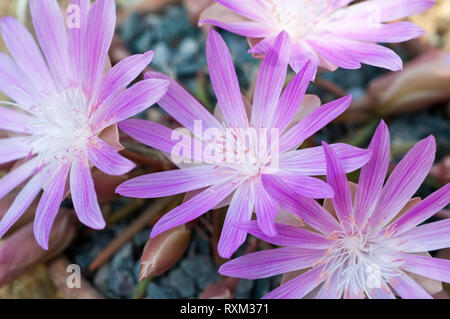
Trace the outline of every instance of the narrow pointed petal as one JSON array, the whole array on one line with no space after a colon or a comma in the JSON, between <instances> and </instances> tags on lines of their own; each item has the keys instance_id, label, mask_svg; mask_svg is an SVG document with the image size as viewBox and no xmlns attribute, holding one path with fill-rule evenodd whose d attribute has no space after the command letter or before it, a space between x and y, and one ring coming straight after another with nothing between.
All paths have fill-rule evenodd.
<instances>
[{"instance_id":1,"label":"narrow pointed petal","mask_svg":"<svg viewBox=\"0 0 450 319\"><path fill-rule=\"evenodd\" d=\"M291 122L298 109L301 105L305 96L305 94L309 84L313 79L315 73L315 69L310 61L308 62L289 83L281 96L277 107L278 111L274 113L273 127L279 128L281 134Z\"/></svg>"},{"instance_id":2,"label":"narrow pointed petal","mask_svg":"<svg viewBox=\"0 0 450 319\"><path fill-rule=\"evenodd\" d=\"M217 0L217 2L235 12L247 18L259 21L263 20L267 17L262 9L262 6L258 0L249 0L245 1L233 0Z\"/></svg>"},{"instance_id":3,"label":"narrow pointed petal","mask_svg":"<svg viewBox=\"0 0 450 319\"><path fill-rule=\"evenodd\" d=\"M272 249L249 254L232 260L226 263L220 267L219 272L221 275L246 279L254 279L265 278L280 274L311 267L324 253L324 251L289 247L284 247L282 248Z\"/></svg>"},{"instance_id":4,"label":"narrow pointed petal","mask_svg":"<svg viewBox=\"0 0 450 319\"><path fill-rule=\"evenodd\" d=\"M304 175L284 174L280 173L275 175L288 187L294 192L303 196L311 198L315 198L320 199L333 197L335 193L330 185L320 179Z\"/></svg>"},{"instance_id":5,"label":"narrow pointed petal","mask_svg":"<svg viewBox=\"0 0 450 319\"><path fill-rule=\"evenodd\" d=\"M9 109L10 108L0 107L0 130L5 130L13 132L29 134L34 120L34 118L26 114Z\"/></svg>"},{"instance_id":6,"label":"narrow pointed petal","mask_svg":"<svg viewBox=\"0 0 450 319\"><path fill-rule=\"evenodd\" d=\"M219 183L227 179L227 177L219 177L213 165L200 165L202 166L197 166L149 174L137 177L127 181L120 185L116 191L123 196L142 198L154 198L168 196L183 193L190 191L199 189L210 186L214 184Z\"/></svg>"},{"instance_id":7,"label":"narrow pointed petal","mask_svg":"<svg viewBox=\"0 0 450 319\"><path fill-rule=\"evenodd\" d=\"M3 217L0 222L0 239L9 229L22 215L31 204L38 195L42 188L42 184L47 176L42 170L32 178L19 193L10 207L6 213Z\"/></svg>"},{"instance_id":8,"label":"narrow pointed petal","mask_svg":"<svg viewBox=\"0 0 450 319\"><path fill-rule=\"evenodd\" d=\"M67 19L74 18L74 20L70 22L76 23L77 18L79 23L79 28L74 25L68 25L68 46L69 58L71 62L72 77L79 86L83 86L83 75L80 71L82 67L83 48L82 44L83 38L83 34L87 28L88 22L88 16L91 4L89 0L70 0L70 5L75 6L68 14L73 15ZM79 16L76 15L77 11L75 10L79 10Z\"/></svg>"},{"instance_id":9,"label":"narrow pointed petal","mask_svg":"<svg viewBox=\"0 0 450 319\"><path fill-rule=\"evenodd\" d=\"M271 197L265 189L260 179L252 184L254 197L255 212L257 216L257 222L262 231L268 236L277 236L277 231L274 224L275 218L279 211L279 207L277 202Z\"/></svg>"},{"instance_id":10,"label":"narrow pointed petal","mask_svg":"<svg viewBox=\"0 0 450 319\"><path fill-rule=\"evenodd\" d=\"M225 183L214 185L205 190L166 214L156 223L152 230L151 237L153 238L169 229L189 222L202 215L214 207L235 190L238 186L230 181Z\"/></svg>"},{"instance_id":11,"label":"narrow pointed petal","mask_svg":"<svg viewBox=\"0 0 450 319\"><path fill-rule=\"evenodd\" d=\"M423 222L447 206L450 202L450 183L449 183L427 197L405 213L396 220L393 223L395 229L397 234L401 234L413 228L419 224Z\"/></svg>"},{"instance_id":12,"label":"narrow pointed petal","mask_svg":"<svg viewBox=\"0 0 450 319\"><path fill-rule=\"evenodd\" d=\"M201 121L203 131L209 128L219 128L223 126L193 97L182 87L172 79L160 73L154 72L146 72L144 78L148 79L161 79L169 81L170 85L166 94L157 103L178 122L183 126L193 133L194 133L194 129L195 121Z\"/></svg>"},{"instance_id":13,"label":"narrow pointed petal","mask_svg":"<svg viewBox=\"0 0 450 319\"><path fill-rule=\"evenodd\" d=\"M351 94L350 95L326 104L322 106L309 115L299 123L290 129L284 134L282 136L280 142L280 152L294 149L301 145L305 140L314 134L340 115L349 107L352 100Z\"/></svg>"},{"instance_id":14,"label":"narrow pointed petal","mask_svg":"<svg viewBox=\"0 0 450 319\"><path fill-rule=\"evenodd\" d=\"M262 179L264 185L268 191L277 201L283 208L292 213L295 214L301 218L308 224L322 233L327 235L340 227L336 219L330 215L327 211L314 200L310 198L307 198L297 194L292 194L284 190L284 185L277 180L269 175L264 175Z\"/></svg>"},{"instance_id":15,"label":"narrow pointed petal","mask_svg":"<svg viewBox=\"0 0 450 319\"><path fill-rule=\"evenodd\" d=\"M137 78L142 71L149 65L154 55L153 51L149 51L144 54L133 55L122 60L113 67L105 76L102 80L96 95L95 104L100 105L108 96L114 96L127 87L133 80Z\"/></svg>"},{"instance_id":16,"label":"narrow pointed petal","mask_svg":"<svg viewBox=\"0 0 450 319\"><path fill-rule=\"evenodd\" d=\"M309 148L285 153L280 155L280 169L289 173L295 173L305 175L326 175L326 160L324 151L322 146ZM330 146L336 153L339 158L346 174L361 167L368 162L372 152L346 144L337 143L335 144L330 144Z\"/></svg>"},{"instance_id":17,"label":"narrow pointed petal","mask_svg":"<svg viewBox=\"0 0 450 319\"><path fill-rule=\"evenodd\" d=\"M402 251L410 253L432 251L450 247L450 219L445 219L445 220L434 222L419 226L395 238L401 247Z\"/></svg>"},{"instance_id":18,"label":"narrow pointed petal","mask_svg":"<svg viewBox=\"0 0 450 319\"><path fill-rule=\"evenodd\" d=\"M334 196L332 199L333 206L335 209L337 216L341 222L349 221L353 218L352 211L353 210L352 203L352 196L350 191L350 187L346 176L341 164L336 154L333 150L327 143L323 142L323 145L326 156L327 162L327 181L334 191Z\"/></svg>"},{"instance_id":19,"label":"narrow pointed petal","mask_svg":"<svg viewBox=\"0 0 450 319\"><path fill-rule=\"evenodd\" d=\"M393 277L390 284L395 290L401 298L406 299L433 299L431 295L415 281L405 273L401 272L400 275Z\"/></svg>"},{"instance_id":20,"label":"narrow pointed petal","mask_svg":"<svg viewBox=\"0 0 450 319\"><path fill-rule=\"evenodd\" d=\"M35 32L41 48L46 58L47 63L52 74L56 84L65 87L69 85L68 69L70 70L68 47L68 39L66 31L64 19L59 5L56 0L30 0L30 10Z\"/></svg>"},{"instance_id":21,"label":"narrow pointed petal","mask_svg":"<svg viewBox=\"0 0 450 319\"><path fill-rule=\"evenodd\" d=\"M433 279L439 281L449 283L450 281L450 260L430 257L411 254L399 254L399 258L403 259L403 269L409 272L417 274L424 277Z\"/></svg>"},{"instance_id":22,"label":"narrow pointed petal","mask_svg":"<svg viewBox=\"0 0 450 319\"><path fill-rule=\"evenodd\" d=\"M119 154L114 148L99 138L93 137L90 142L88 149L88 157L91 162L99 169L105 173L111 175L117 175L117 176L125 174L134 169L136 165L132 162Z\"/></svg>"},{"instance_id":23,"label":"narrow pointed petal","mask_svg":"<svg viewBox=\"0 0 450 319\"><path fill-rule=\"evenodd\" d=\"M11 161L23 158L33 154L30 137L12 137L10 138L6 138L0 139L0 164L11 162Z\"/></svg>"},{"instance_id":24,"label":"narrow pointed petal","mask_svg":"<svg viewBox=\"0 0 450 319\"><path fill-rule=\"evenodd\" d=\"M9 173L0 179L0 199L2 198L22 183L32 175L38 167L39 162L38 158L34 158L28 161L27 161L18 167L9 172Z\"/></svg>"},{"instance_id":25,"label":"narrow pointed petal","mask_svg":"<svg viewBox=\"0 0 450 319\"><path fill-rule=\"evenodd\" d=\"M411 198L420 186L427 175L433 163L435 155L436 147L434 137L430 136L416 144L405 156L393 171L384 186L377 205L370 221L372 225L376 225L380 223L385 226L391 219L395 217Z\"/></svg>"},{"instance_id":26,"label":"narrow pointed petal","mask_svg":"<svg viewBox=\"0 0 450 319\"><path fill-rule=\"evenodd\" d=\"M96 125L95 127L99 130L138 114L156 103L166 92L169 85L168 81L156 80L144 80L139 82L110 100L110 98L102 104L95 113L94 117Z\"/></svg>"},{"instance_id":27,"label":"narrow pointed petal","mask_svg":"<svg viewBox=\"0 0 450 319\"><path fill-rule=\"evenodd\" d=\"M0 90L11 99L17 103L26 110L29 110L35 103L34 99L35 92L28 78L25 74L13 60L6 54L0 52Z\"/></svg>"},{"instance_id":28,"label":"narrow pointed petal","mask_svg":"<svg viewBox=\"0 0 450 319\"><path fill-rule=\"evenodd\" d=\"M139 142L167 153L175 155L184 155L186 154L174 154L176 147L180 147L183 152L189 150L188 155L182 157L189 163L194 161L203 162L203 150L202 141L194 140L190 135L182 134L186 132L172 130L153 122L137 119L130 119L121 122L119 125L120 129Z\"/></svg>"},{"instance_id":29,"label":"narrow pointed petal","mask_svg":"<svg viewBox=\"0 0 450 319\"><path fill-rule=\"evenodd\" d=\"M218 249L219 255L223 258L230 258L233 254L245 241L247 235L246 231L235 227L234 225L250 221L253 211L255 200L255 194L253 194L250 184L247 182L237 188L232 198L224 223L218 245Z\"/></svg>"},{"instance_id":30,"label":"narrow pointed petal","mask_svg":"<svg viewBox=\"0 0 450 319\"><path fill-rule=\"evenodd\" d=\"M54 92L55 86L45 61L40 50L29 31L18 21L11 17L6 17L1 19L1 28L2 38L12 56L22 71L27 76L34 88L41 92L49 90Z\"/></svg>"},{"instance_id":31,"label":"narrow pointed petal","mask_svg":"<svg viewBox=\"0 0 450 319\"><path fill-rule=\"evenodd\" d=\"M380 8L380 21L385 22L392 21L404 18L408 16L418 14L426 11L430 8L435 4L435 0L396 0L388 1L378 0L374 0L373 4Z\"/></svg>"},{"instance_id":32,"label":"narrow pointed petal","mask_svg":"<svg viewBox=\"0 0 450 319\"><path fill-rule=\"evenodd\" d=\"M354 210L355 218L358 224L363 225L370 216L375 208L378 199L380 195L387 171L390 158L390 135L387 126L384 121L381 121L373 137L368 149L372 151L372 157L366 165L362 167L359 179L355 200Z\"/></svg>"},{"instance_id":33,"label":"narrow pointed petal","mask_svg":"<svg viewBox=\"0 0 450 319\"><path fill-rule=\"evenodd\" d=\"M112 42L116 21L116 6L114 0L97 0L92 6L88 14L88 19L86 29L83 33L82 42L81 58L82 66L81 71L83 75L83 88L92 96L99 84L103 73L104 67L106 63L108 51Z\"/></svg>"},{"instance_id":34,"label":"narrow pointed petal","mask_svg":"<svg viewBox=\"0 0 450 319\"><path fill-rule=\"evenodd\" d=\"M302 228L276 223L275 227L277 231L277 235L273 236L266 235L255 221L236 225L239 228L264 241L274 245L281 246L294 247L310 249L327 249L332 244L332 240L328 239L322 235Z\"/></svg>"},{"instance_id":35,"label":"narrow pointed petal","mask_svg":"<svg viewBox=\"0 0 450 319\"><path fill-rule=\"evenodd\" d=\"M105 222L100 209L92 177L86 156L82 154L77 158L73 162L70 173L70 188L74 207L78 217L81 222L91 228L96 229L103 229L106 223Z\"/></svg>"},{"instance_id":36,"label":"narrow pointed petal","mask_svg":"<svg viewBox=\"0 0 450 319\"><path fill-rule=\"evenodd\" d=\"M255 85L251 122L255 128L264 127L268 128L275 127L273 122L275 114L280 111L277 107L282 89L284 85L286 78L287 69L290 57L291 43L289 36L286 32L281 32L276 38L274 46L269 49L261 65Z\"/></svg>"},{"instance_id":37,"label":"narrow pointed petal","mask_svg":"<svg viewBox=\"0 0 450 319\"><path fill-rule=\"evenodd\" d=\"M240 89L238 80L229 49L220 35L215 30L211 30L208 36L206 47L206 53L211 81L220 107L227 122L230 126L244 128L248 126L248 121L242 96Z\"/></svg>"},{"instance_id":38,"label":"narrow pointed petal","mask_svg":"<svg viewBox=\"0 0 450 319\"><path fill-rule=\"evenodd\" d=\"M322 267L315 267L307 272L291 280L277 288L272 291L264 296L263 299L300 299L302 298L323 282L324 278L320 278Z\"/></svg>"},{"instance_id":39,"label":"narrow pointed petal","mask_svg":"<svg viewBox=\"0 0 450 319\"><path fill-rule=\"evenodd\" d=\"M70 164L66 163L57 170L55 175L49 182L45 190L44 191L37 208L34 223L34 234L37 242L43 249L48 250L48 246L50 234L53 225L63 199L67 177L70 169Z\"/></svg>"}]
</instances>

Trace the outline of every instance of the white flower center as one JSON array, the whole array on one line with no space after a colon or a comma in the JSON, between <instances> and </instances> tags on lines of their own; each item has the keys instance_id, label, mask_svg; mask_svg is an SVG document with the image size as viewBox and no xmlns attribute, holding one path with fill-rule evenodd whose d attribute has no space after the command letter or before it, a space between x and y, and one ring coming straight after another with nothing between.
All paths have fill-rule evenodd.
<instances>
[{"instance_id":1,"label":"white flower center","mask_svg":"<svg viewBox=\"0 0 450 319\"><path fill-rule=\"evenodd\" d=\"M284 31L288 32L291 38L298 40L306 35L314 34L315 29L319 23L331 13L335 11L335 7L331 3L335 0L263 0L271 14L275 23L278 32Z\"/></svg>"},{"instance_id":2,"label":"white flower center","mask_svg":"<svg viewBox=\"0 0 450 319\"><path fill-rule=\"evenodd\" d=\"M68 89L66 91L55 93L43 99L39 106L35 107L31 111L36 120L31 128L33 139L32 147L34 151L40 158L44 165L55 160L70 160L86 147L90 139L94 134L91 128L89 115L88 102L85 95L81 89Z\"/></svg>"},{"instance_id":3,"label":"white flower center","mask_svg":"<svg viewBox=\"0 0 450 319\"><path fill-rule=\"evenodd\" d=\"M225 132L207 144L210 149L214 149L214 154L218 156L214 158L213 163L217 164L216 168L220 173L225 172L233 172L245 177L251 178L259 176L263 174L273 174L278 170L279 160L279 140L278 129L263 129L257 130L253 128L244 129L238 128L226 128Z\"/></svg>"},{"instance_id":4,"label":"white flower center","mask_svg":"<svg viewBox=\"0 0 450 319\"><path fill-rule=\"evenodd\" d=\"M325 280L325 285L328 285L328 281L333 274L337 275L338 290L343 292L344 296L361 297L371 295L374 289L388 289L386 282L393 280L399 273L402 261L395 258L396 247L390 244L390 234L386 232L381 233L375 232L371 232L370 228L361 229L354 221L343 224L343 229L332 233L330 237L334 242L329 248L326 253L316 264L324 267L321 275Z\"/></svg>"}]
</instances>

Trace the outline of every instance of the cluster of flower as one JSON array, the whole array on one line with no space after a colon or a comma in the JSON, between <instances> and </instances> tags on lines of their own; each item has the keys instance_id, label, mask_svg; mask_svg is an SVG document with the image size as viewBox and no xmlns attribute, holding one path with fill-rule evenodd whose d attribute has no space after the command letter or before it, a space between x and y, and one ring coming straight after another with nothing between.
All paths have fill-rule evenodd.
<instances>
[{"instance_id":1,"label":"cluster of flower","mask_svg":"<svg viewBox=\"0 0 450 319\"><path fill-rule=\"evenodd\" d=\"M354 69L364 63L396 71L402 69L402 61L394 52L375 42L401 42L420 36L423 31L411 22L391 22L426 10L433 5L433 0L371 0L351 4L351 0L219 0L202 14L200 24L208 23L249 38L252 53L262 60L251 103L242 96L229 50L218 32L210 30L205 51L211 80L218 102L215 113L211 114L173 79L156 72L147 72L142 80L127 88L152 60L153 52L128 57L109 69L107 55L115 28L115 4L113 0L71 0L71 7L79 16L79 24L67 25L56 0L30 0L30 8L39 47L28 30L12 17L1 18L1 35L12 56L0 53L0 89L16 103L4 102L0 110L0 129L8 132L9 136L0 140L0 164L17 161L14 169L0 180L0 198L26 182L0 223L0 236L4 235L43 190L35 215L34 230L36 240L44 249L48 248L49 234L63 199L70 195L79 221L92 228L101 229L105 224L98 202L91 171L94 166L109 175L122 175L133 169L134 164L119 154L117 127L139 142L171 155L179 169L139 176L118 186L117 193L127 197L152 198L187 193L187 200L161 218L152 231L152 237L190 221L215 208L229 206L218 246L219 255L228 259L242 245L248 233L272 244L286 247L252 253L225 263L218 271L223 275L252 279L285 273L296 275L268 294L266 298L301 298L312 292L316 298L426 298L431 296L420 283L423 277L450 283L450 261L429 256L425 252L450 247L450 219L418 226L450 202L450 184L446 185L420 202L410 200L427 175L434 161L436 145L432 136L417 143L396 166L385 183L390 157L390 136L385 122L380 123L367 150L343 144L298 149L302 143L345 111L352 101L348 96L321 106L316 96L305 95L309 82L314 80L318 67ZM170 129L153 122L129 118L145 110L156 102L186 129L181 131ZM209 152L219 155L230 154L230 147L239 160L206 161L202 155ZM349 183L345 174L361 168L358 185ZM289 65L297 73L285 87ZM269 139L262 132L278 132ZM314 176L326 175L327 183ZM325 199L323 207L316 199Z\"/></svg>"}]
</instances>

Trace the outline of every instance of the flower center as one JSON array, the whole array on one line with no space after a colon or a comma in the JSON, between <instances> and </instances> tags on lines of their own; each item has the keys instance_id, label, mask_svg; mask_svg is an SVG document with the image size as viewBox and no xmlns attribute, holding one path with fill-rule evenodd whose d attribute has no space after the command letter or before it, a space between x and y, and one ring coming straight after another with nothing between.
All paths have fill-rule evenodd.
<instances>
[{"instance_id":1,"label":"flower center","mask_svg":"<svg viewBox=\"0 0 450 319\"><path fill-rule=\"evenodd\" d=\"M227 127L224 133L209 143L207 147L214 150L214 158L213 163L217 164L216 169L222 172L231 170L241 176L251 178L259 176L263 174L273 174L278 170L279 160L279 140L278 129L261 129L247 128L247 129Z\"/></svg>"},{"instance_id":2,"label":"flower center","mask_svg":"<svg viewBox=\"0 0 450 319\"><path fill-rule=\"evenodd\" d=\"M332 275L338 276L337 280L338 284L337 289L343 292L344 296L361 297L372 295L374 289L388 289L386 282L393 280L393 277L397 276L402 263L402 261L394 257L397 248L390 245L389 239L385 233L371 232L371 228L360 229L358 225L353 221L348 225L341 230L333 232L330 237L334 242L328 249L323 257L314 264L323 266L323 270L321 274L326 286Z\"/></svg>"},{"instance_id":3,"label":"flower center","mask_svg":"<svg viewBox=\"0 0 450 319\"><path fill-rule=\"evenodd\" d=\"M33 143L32 141L33 152L37 154L44 164L54 160L71 159L79 153L86 145L93 134L90 124L88 105L86 97L81 89L69 89L62 92L55 93L44 98L38 107L33 108L31 111L36 120L32 128Z\"/></svg>"},{"instance_id":4,"label":"flower center","mask_svg":"<svg viewBox=\"0 0 450 319\"><path fill-rule=\"evenodd\" d=\"M263 0L271 14L273 19L277 26L278 32L285 30L294 39L298 40L306 35L314 33L314 28L326 17L335 10L335 6L333 4L334 0Z\"/></svg>"}]
</instances>

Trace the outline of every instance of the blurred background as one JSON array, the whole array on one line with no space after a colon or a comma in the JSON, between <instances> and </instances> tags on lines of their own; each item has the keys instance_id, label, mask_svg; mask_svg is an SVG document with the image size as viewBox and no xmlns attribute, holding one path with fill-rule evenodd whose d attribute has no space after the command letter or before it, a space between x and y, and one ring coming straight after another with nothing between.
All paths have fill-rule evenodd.
<instances>
[{"instance_id":1,"label":"blurred background","mask_svg":"<svg viewBox=\"0 0 450 319\"><path fill-rule=\"evenodd\" d=\"M281 276L253 281L219 277L217 267L223 262L218 255L216 249L225 210L221 209L203 216L185 226L174 229L158 240L147 244L151 228L161 215L177 205L183 200L183 196L152 200L140 200L115 197L109 186L120 181L112 181L99 177L96 186L100 194L103 212L108 225L104 231L90 230L71 220L60 220L51 235L55 244L45 253L33 240L31 224L33 211L29 212L0 244L0 298L259 298L280 284ZM450 0L436 0L436 4L428 13L410 18L427 31L424 37L409 42L391 46L402 58L405 65L403 71L394 73L373 67L365 66L358 70L320 71L314 84L310 86L308 93L318 95L324 103L349 94L353 95L353 105L341 117L305 143L309 146L319 145L322 139L330 143L343 142L366 148L381 117L387 122L391 133L392 168L417 141L431 134L437 138L437 155L435 165L416 196L424 197L450 181ZM149 67L174 77L212 112L216 102L209 80L204 47L207 29L197 28L198 15L213 1L209 0L117 0L117 27L110 53L112 65L131 54L154 50L156 55ZM247 54L248 44L246 39L220 30L231 51L243 93L251 97L252 89L260 61ZM137 163L139 167L127 177L173 168L170 163L158 152L138 144L124 136L121 142L127 149L122 153ZM14 15L30 27L31 23L26 0L0 0L0 16ZM179 126L156 105L140 116L173 128ZM69 289L66 284L68 264L79 265L82 277L81 289ZM270 245L249 237L246 244L238 251L237 255L268 248ZM431 253L443 258L450 258L450 249ZM435 296L446 299L450 286L444 284L444 290ZM449 218L450 212L444 209L434 219ZM349 180L358 181L357 172L349 175ZM0 167L0 177L7 172L8 167ZM70 200L64 203L64 209L71 210ZM4 214L5 206L0 200L0 214ZM65 8L69 1L61 0L61 5ZM0 40L0 50L6 50ZM0 92L0 100L7 99Z\"/></svg>"}]
</instances>

